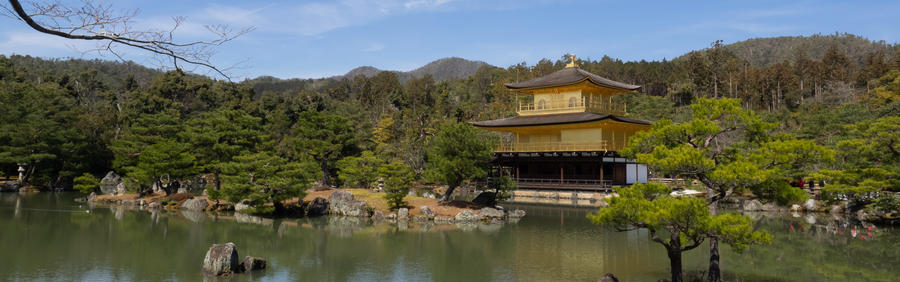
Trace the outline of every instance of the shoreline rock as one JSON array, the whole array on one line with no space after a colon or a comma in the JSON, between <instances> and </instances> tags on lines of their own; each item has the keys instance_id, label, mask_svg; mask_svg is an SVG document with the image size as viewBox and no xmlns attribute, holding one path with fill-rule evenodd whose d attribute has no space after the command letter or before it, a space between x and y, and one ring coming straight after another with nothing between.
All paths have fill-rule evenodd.
<instances>
[{"instance_id":1,"label":"shoreline rock","mask_svg":"<svg viewBox=\"0 0 900 282\"><path fill-rule=\"evenodd\" d=\"M21 184L17 181L13 180L11 181L7 181L2 184L0 184L0 192L17 192L21 189Z\"/></svg>"},{"instance_id":2,"label":"shoreline rock","mask_svg":"<svg viewBox=\"0 0 900 282\"><path fill-rule=\"evenodd\" d=\"M460 211L455 217L455 221L458 222L476 222L479 218L473 211L469 209L467 209Z\"/></svg>"},{"instance_id":3,"label":"shoreline rock","mask_svg":"<svg viewBox=\"0 0 900 282\"><path fill-rule=\"evenodd\" d=\"M102 194L113 194L117 192L117 188L119 184L123 183L123 178L115 173L114 171L110 171L101 179L99 187Z\"/></svg>"},{"instance_id":4,"label":"shoreline rock","mask_svg":"<svg viewBox=\"0 0 900 282\"><path fill-rule=\"evenodd\" d=\"M331 193L328 198L329 208L328 210L330 214L334 214L355 217L369 217L368 204L364 201L359 201L348 191L338 189Z\"/></svg>"},{"instance_id":5,"label":"shoreline rock","mask_svg":"<svg viewBox=\"0 0 900 282\"><path fill-rule=\"evenodd\" d=\"M196 198L192 198L194 199L189 199L182 204L181 207L183 209L195 211L202 211L206 210L209 206L209 204L206 199Z\"/></svg>"}]
</instances>

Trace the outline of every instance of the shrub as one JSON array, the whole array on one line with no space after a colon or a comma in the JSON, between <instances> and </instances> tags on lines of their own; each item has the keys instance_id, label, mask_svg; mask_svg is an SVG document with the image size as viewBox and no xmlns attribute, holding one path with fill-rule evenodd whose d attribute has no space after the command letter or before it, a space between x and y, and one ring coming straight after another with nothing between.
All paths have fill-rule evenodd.
<instances>
[{"instance_id":1,"label":"shrub","mask_svg":"<svg viewBox=\"0 0 900 282\"><path fill-rule=\"evenodd\" d=\"M383 178L385 183L385 197L391 210L395 210L405 206L407 204L404 199L408 192L414 177L414 173L410 167L400 162L395 162L384 165L379 168L379 176Z\"/></svg>"},{"instance_id":2,"label":"shrub","mask_svg":"<svg viewBox=\"0 0 900 282\"><path fill-rule=\"evenodd\" d=\"M79 176L74 179L74 184L73 188L78 191L84 194L89 194L92 192L96 191L100 184L100 180L96 177L88 173L85 173Z\"/></svg>"}]
</instances>

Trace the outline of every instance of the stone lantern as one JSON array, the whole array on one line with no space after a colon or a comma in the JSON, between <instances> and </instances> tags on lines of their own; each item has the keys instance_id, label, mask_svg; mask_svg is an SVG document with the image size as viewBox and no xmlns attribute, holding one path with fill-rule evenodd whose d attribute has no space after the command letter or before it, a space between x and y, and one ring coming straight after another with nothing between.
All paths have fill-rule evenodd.
<instances>
[{"instance_id":1,"label":"stone lantern","mask_svg":"<svg viewBox=\"0 0 900 282\"><path fill-rule=\"evenodd\" d=\"M17 170L19 174L18 175L18 181L21 182L24 175L25 170L26 171L24 167L27 164L22 163L18 163L18 170Z\"/></svg>"}]
</instances>

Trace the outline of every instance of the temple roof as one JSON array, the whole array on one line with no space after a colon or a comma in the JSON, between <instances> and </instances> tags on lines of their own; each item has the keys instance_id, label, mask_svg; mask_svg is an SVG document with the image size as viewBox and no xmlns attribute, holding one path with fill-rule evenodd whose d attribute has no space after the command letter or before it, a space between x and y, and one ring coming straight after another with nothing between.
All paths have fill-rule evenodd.
<instances>
[{"instance_id":1,"label":"temple roof","mask_svg":"<svg viewBox=\"0 0 900 282\"><path fill-rule=\"evenodd\" d=\"M625 90L635 90L640 88L641 86L614 81L591 73L576 67L568 67L561 70L557 71L545 76L522 82L505 84L506 87L514 90L519 89L541 88L563 86L579 83L585 80L599 86Z\"/></svg>"},{"instance_id":2,"label":"temple roof","mask_svg":"<svg viewBox=\"0 0 900 282\"><path fill-rule=\"evenodd\" d=\"M597 121L608 119L621 122L644 125L651 125L649 121L635 119L605 114L598 114L587 112L579 113L551 114L547 115L521 116L484 121L474 122L472 124L479 127L508 127L531 126L548 125L567 124L588 122Z\"/></svg>"}]
</instances>

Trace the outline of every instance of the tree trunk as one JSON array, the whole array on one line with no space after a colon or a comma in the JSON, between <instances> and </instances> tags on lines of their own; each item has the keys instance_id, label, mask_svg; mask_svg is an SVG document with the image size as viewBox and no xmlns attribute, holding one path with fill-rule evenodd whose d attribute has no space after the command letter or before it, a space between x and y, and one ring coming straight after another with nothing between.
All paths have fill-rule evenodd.
<instances>
[{"instance_id":1,"label":"tree trunk","mask_svg":"<svg viewBox=\"0 0 900 282\"><path fill-rule=\"evenodd\" d=\"M680 249L676 248L669 248L667 251L670 260L671 282L683 282L682 259L682 253Z\"/></svg>"},{"instance_id":2,"label":"tree trunk","mask_svg":"<svg viewBox=\"0 0 900 282\"><path fill-rule=\"evenodd\" d=\"M214 172L214 179L215 177L214 184L214 189L217 191L219 191L221 187L221 183L219 175L220 175L220 172L217 170L218 171Z\"/></svg>"},{"instance_id":3,"label":"tree trunk","mask_svg":"<svg viewBox=\"0 0 900 282\"><path fill-rule=\"evenodd\" d=\"M286 209L282 203L280 202L282 201L273 201L272 204L273 202L274 211L275 215L282 215L286 214Z\"/></svg>"},{"instance_id":4,"label":"tree trunk","mask_svg":"<svg viewBox=\"0 0 900 282\"><path fill-rule=\"evenodd\" d=\"M322 172L322 186L329 187L330 185L327 164L327 160L323 159L320 162L320 164Z\"/></svg>"},{"instance_id":5,"label":"tree trunk","mask_svg":"<svg viewBox=\"0 0 900 282\"><path fill-rule=\"evenodd\" d=\"M707 281L710 282L721 282L720 260L718 238L714 236L709 238L710 253L709 260L708 278ZM717 203L711 203L709 209L712 216L717 215Z\"/></svg>"},{"instance_id":6,"label":"tree trunk","mask_svg":"<svg viewBox=\"0 0 900 282\"><path fill-rule=\"evenodd\" d=\"M713 74L714 82L714 98L718 98L718 81L717 74L715 73Z\"/></svg>"},{"instance_id":7,"label":"tree trunk","mask_svg":"<svg viewBox=\"0 0 900 282\"><path fill-rule=\"evenodd\" d=\"M444 195L442 197L441 202L449 202L452 194L456 187L454 186L448 186L448 188Z\"/></svg>"}]
</instances>

